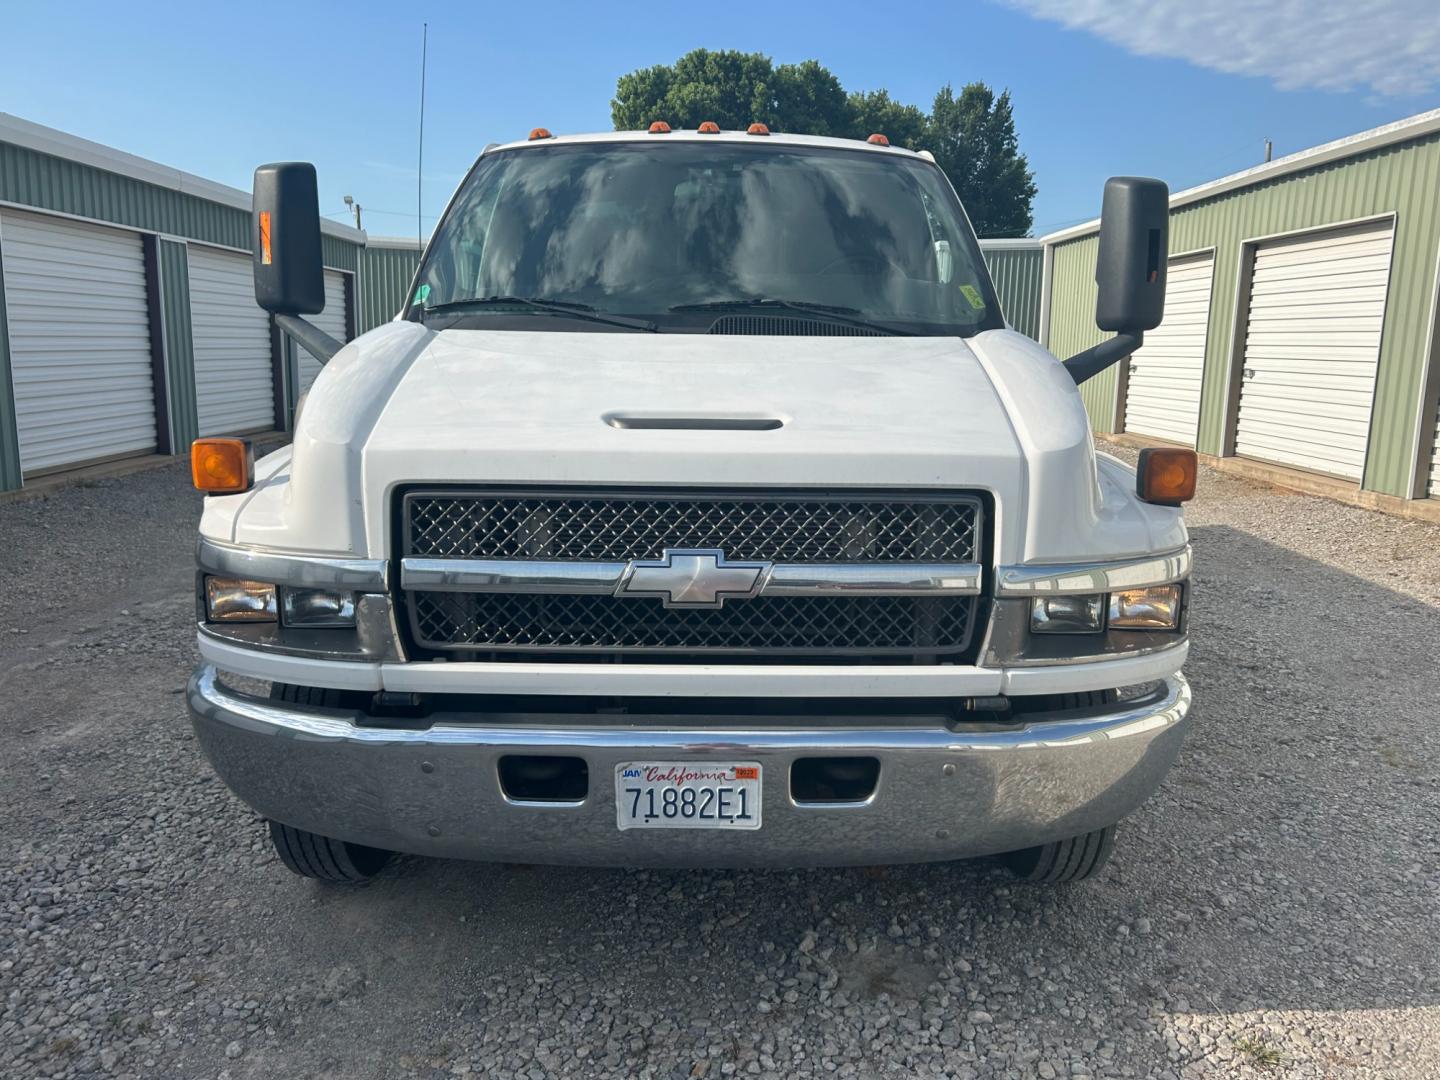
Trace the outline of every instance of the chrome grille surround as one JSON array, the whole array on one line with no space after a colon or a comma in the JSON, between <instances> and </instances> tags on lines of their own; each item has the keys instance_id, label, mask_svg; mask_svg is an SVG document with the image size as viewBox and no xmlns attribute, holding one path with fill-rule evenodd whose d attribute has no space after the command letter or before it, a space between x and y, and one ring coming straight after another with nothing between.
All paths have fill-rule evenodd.
<instances>
[{"instance_id":1,"label":"chrome grille surround","mask_svg":"<svg viewBox=\"0 0 1440 1080\"><path fill-rule=\"evenodd\" d=\"M984 507L978 495L905 495L867 493L502 491L416 490L400 497L401 591L412 641L423 650L476 655L526 652L579 660L609 654L775 657L868 657L895 662L956 657L972 647L981 593ZM716 564L760 567L752 588L711 604L678 603L630 588L633 573L684 554L712 570Z\"/></svg>"}]
</instances>

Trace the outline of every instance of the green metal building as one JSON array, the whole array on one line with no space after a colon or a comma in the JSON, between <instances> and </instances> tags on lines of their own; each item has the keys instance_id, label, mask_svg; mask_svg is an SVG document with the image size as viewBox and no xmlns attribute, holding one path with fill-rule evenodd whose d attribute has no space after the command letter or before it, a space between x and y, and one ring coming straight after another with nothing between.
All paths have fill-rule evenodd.
<instances>
[{"instance_id":1,"label":"green metal building","mask_svg":"<svg viewBox=\"0 0 1440 1080\"><path fill-rule=\"evenodd\" d=\"M0 112L0 490L19 488L28 479L119 458L186 452L197 435L282 430L319 364L275 331L269 316L254 303L251 276L249 194ZM361 311L357 279L364 233L326 221L322 235L327 305L315 321L337 338L355 337Z\"/></svg>"},{"instance_id":2,"label":"green metal building","mask_svg":"<svg viewBox=\"0 0 1440 1080\"><path fill-rule=\"evenodd\" d=\"M979 244L995 286L1005 316L1012 328L1032 338L1038 338L1043 281L1043 250L1039 239L980 239Z\"/></svg>"},{"instance_id":3,"label":"green metal building","mask_svg":"<svg viewBox=\"0 0 1440 1080\"><path fill-rule=\"evenodd\" d=\"M1166 317L1136 354L1085 384L1082 391L1095 431L1190 445L1223 467L1430 517L1436 503L1402 505L1391 500L1440 500L1440 358L1437 354L1436 305L1440 279L1440 109L1305 151L1172 195ZM1094 323L1098 220L1042 237L1044 270L1040 340L1062 359L1104 339Z\"/></svg>"},{"instance_id":4,"label":"green metal building","mask_svg":"<svg viewBox=\"0 0 1440 1080\"><path fill-rule=\"evenodd\" d=\"M402 309L406 294L418 266L422 251L418 239L369 236L360 257L362 305L361 332L366 332L394 318Z\"/></svg>"}]
</instances>

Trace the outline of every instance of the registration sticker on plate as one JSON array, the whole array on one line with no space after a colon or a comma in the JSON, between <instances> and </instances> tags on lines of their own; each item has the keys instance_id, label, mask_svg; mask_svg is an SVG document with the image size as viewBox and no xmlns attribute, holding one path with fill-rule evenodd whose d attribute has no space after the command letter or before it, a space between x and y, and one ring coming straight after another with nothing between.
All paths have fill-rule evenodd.
<instances>
[{"instance_id":1,"label":"registration sticker on plate","mask_svg":"<svg viewBox=\"0 0 1440 1080\"><path fill-rule=\"evenodd\" d=\"M618 828L760 829L761 821L762 766L754 762L624 762L615 767Z\"/></svg>"}]
</instances>

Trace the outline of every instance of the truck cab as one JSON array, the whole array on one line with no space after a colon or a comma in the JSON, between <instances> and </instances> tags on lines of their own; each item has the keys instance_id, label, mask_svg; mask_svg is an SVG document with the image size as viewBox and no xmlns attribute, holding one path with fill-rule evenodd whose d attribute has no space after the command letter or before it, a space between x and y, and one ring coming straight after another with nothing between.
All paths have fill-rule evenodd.
<instances>
[{"instance_id":1,"label":"truck cab","mask_svg":"<svg viewBox=\"0 0 1440 1080\"><path fill-rule=\"evenodd\" d=\"M1182 744L1192 700L1184 675L1191 555L1179 505L1194 492L1193 451L1146 451L1136 469L1096 450L1077 384L1135 349L1164 306L1166 194L1160 182L1120 177L1106 186L1096 323L1119 335L1064 363L1007 326L965 212L944 174L926 153L859 140L655 125L648 131L528 139L485 149L451 199L395 319L341 348L303 318L323 308L315 172L300 162L260 167L253 224L257 301L326 364L297 411L292 444L256 461L240 440L200 439L191 461L206 498L196 556L199 665L187 692L196 735L221 778L268 822L279 858L294 872L334 882L364 881L394 852L497 861L643 866L784 866L895 863L998 855L1032 881L1076 881L1102 869L1120 821L1156 789Z\"/></svg>"}]
</instances>

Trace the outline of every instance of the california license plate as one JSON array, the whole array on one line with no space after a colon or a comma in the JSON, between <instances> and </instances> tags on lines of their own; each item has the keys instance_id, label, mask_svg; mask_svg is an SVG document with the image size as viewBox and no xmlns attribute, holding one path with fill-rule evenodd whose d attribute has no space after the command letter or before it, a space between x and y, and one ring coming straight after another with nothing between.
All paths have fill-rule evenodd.
<instances>
[{"instance_id":1,"label":"california license plate","mask_svg":"<svg viewBox=\"0 0 1440 1080\"><path fill-rule=\"evenodd\" d=\"M760 829L761 821L762 768L755 762L690 762L626 762L615 766L615 777L618 827L622 830L637 828L710 829Z\"/></svg>"}]
</instances>

